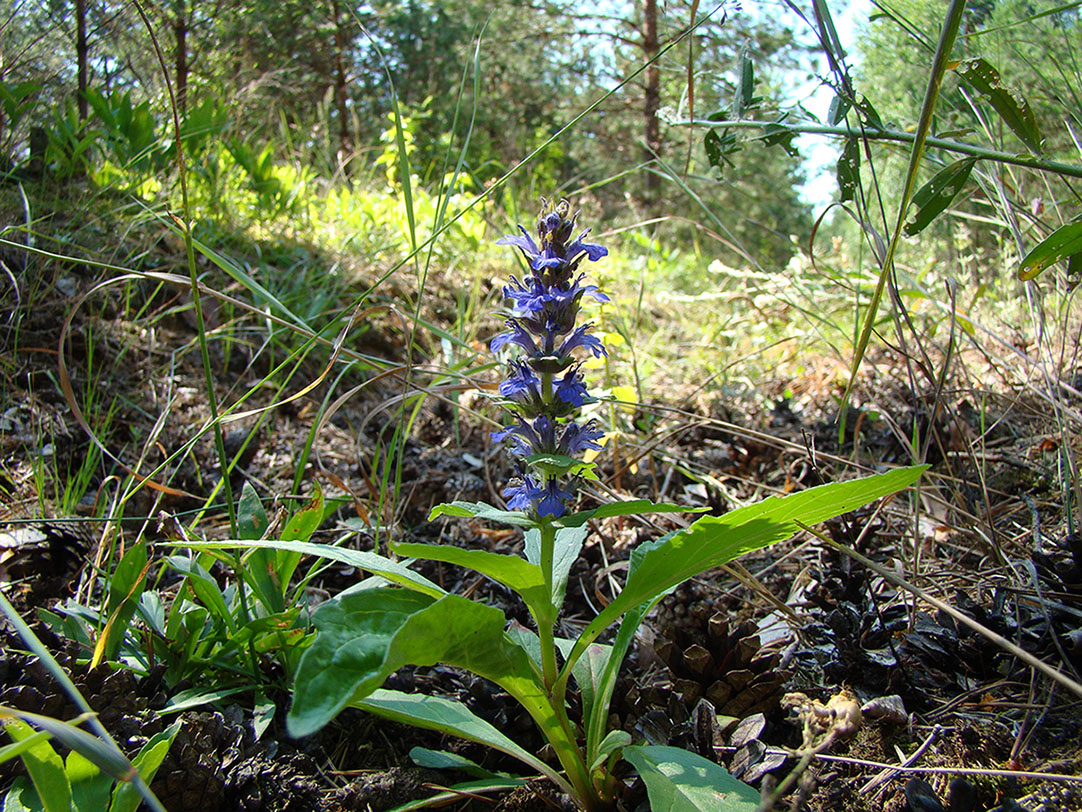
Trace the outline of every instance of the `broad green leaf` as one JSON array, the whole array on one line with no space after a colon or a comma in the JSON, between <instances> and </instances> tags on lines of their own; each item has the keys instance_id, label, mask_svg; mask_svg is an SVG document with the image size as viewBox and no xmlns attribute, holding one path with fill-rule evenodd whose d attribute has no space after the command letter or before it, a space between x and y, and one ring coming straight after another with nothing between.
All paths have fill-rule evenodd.
<instances>
[{"instance_id":1,"label":"broad green leaf","mask_svg":"<svg viewBox=\"0 0 1082 812\"><path fill-rule=\"evenodd\" d=\"M237 515L239 537L246 540L256 540L261 538L269 526L269 520L257 493L249 481L245 480L238 504Z\"/></svg>"},{"instance_id":2,"label":"broad green leaf","mask_svg":"<svg viewBox=\"0 0 1082 812\"><path fill-rule=\"evenodd\" d=\"M551 615L550 597L545 588L544 578L539 567L517 556L500 554L478 549L466 549L444 545L436 545L416 543L401 543L394 545L395 552L405 556L425 560L441 561L472 569L513 590L521 596L535 617Z\"/></svg>"},{"instance_id":3,"label":"broad green leaf","mask_svg":"<svg viewBox=\"0 0 1082 812\"><path fill-rule=\"evenodd\" d=\"M71 812L72 797L70 784L64 768L64 762L48 741L40 741L22 754L23 762L34 786L45 812ZM10 717L5 720L4 728L13 741L20 741L34 736L34 730L25 722Z\"/></svg>"},{"instance_id":4,"label":"broad green leaf","mask_svg":"<svg viewBox=\"0 0 1082 812\"><path fill-rule=\"evenodd\" d=\"M1027 100L1019 93L1003 85L999 72L988 62L982 58L974 58L952 63L948 67L953 69L969 84L984 96L988 100L1007 126L1035 153L1040 153L1042 139L1038 122Z\"/></svg>"},{"instance_id":5,"label":"broad green leaf","mask_svg":"<svg viewBox=\"0 0 1082 812\"><path fill-rule=\"evenodd\" d=\"M136 770L141 782L120 784L114 790L112 803L109 807L109 812L136 812L143 796L149 791L145 789L153 780L182 726L182 720L178 720L167 728L154 735L142 748L133 761Z\"/></svg>"},{"instance_id":6,"label":"broad green leaf","mask_svg":"<svg viewBox=\"0 0 1082 812\"><path fill-rule=\"evenodd\" d=\"M646 785L652 812L756 812L761 800L758 792L751 787L737 780L722 767L698 755L679 748L660 746L633 746L624 748L623 757L634 766Z\"/></svg>"},{"instance_id":7,"label":"broad green leaf","mask_svg":"<svg viewBox=\"0 0 1082 812\"><path fill-rule=\"evenodd\" d=\"M489 723L475 715L462 703L442 697L419 694L409 694L382 689L378 689L364 699L354 703L357 707L391 720L456 736L463 739L480 743L518 759L540 773L554 779L559 784L566 786L562 779L545 763L513 741Z\"/></svg>"},{"instance_id":8,"label":"broad green leaf","mask_svg":"<svg viewBox=\"0 0 1082 812\"><path fill-rule=\"evenodd\" d=\"M485 503L476 503L461 501L436 505L429 514L429 521L441 516L468 517L481 518L514 526L527 527L537 527L537 522L530 518L525 512L501 510Z\"/></svg>"},{"instance_id":9,"label":"broad green leaf","mask_svg":"<svg viewBox=\"0 0 1082 812\"><path fill-rule=\"evenodd\" d=\"M65 760L65 770L71 785L73 808L79 812L94 812L107 808L109 796L115 780L105 774L94 764L76 751L70 751Z\"/></svg>"},{"instance_id":10,"label":"broad green leaf","mask_svg":"<svg viewBox=\"0 0 1082 812\"><path fill-rule=\"evenodd\" d=\"M402 564L372 553L312 542L264 540L255 541L235 540L202 542L176 542L177 546L211 550L264 547L291 551L338 561L381 576L392 583L435 597L445 594L445 590Z\"/></svg>"},{"instance_id":11,"label":"broad green leaf","mask_svg":"<svg viewBox=\"0 0 1082 812\"><path fill-rule=\"evenodd\" d=\"M460 755L446 751L438 751L420 747L413 747L409 753L411 760L418 766L431 769L446 770L458 770L479 778L498 778L504 780L510 779L516 784L521 785L527 783L522 779L517 779L505 773L496 773L481 766L472 760Z\"/></svg>"},{"instance_id":12,"label":"broad green leaf","mask_svg":"<svg viewBox=\"0 0 1082 812\"><path fill-rule=\"evenodd\" d=\"M859 172L861 160L861 140L855 135L850 135L846 139L836 167L836 178L840 195L840 202L845 202L853 199L859 186Z\"/></svg>"},{"instance_id":13,"label":"broad green leaf","mask_svg":"<svg viewBox=\"0 0 1082 812\"><path fill-rule=\"evenodd\" d=\"M912 202L917 208L904 227L904 232L910 236L917 234L926 227L951 204L964 187L977 160L971 157L957 161L940 170L937 174L915 193Z\"/></svg>"},{"instance_id":14,"label":"broad green leaf","mask_svg":"<svg viewBox=\"0 0 1082 812\"><path fill-rule=\"evenodd\" d=\"M292 734L299 737L317 731L350 702L357 702L382 685L388 676L404 665L433 665L439 663L461 667L498 684L514 696L546 731L558 725L530 657L503 632L507 620L501 610L454 595L445 595L437 601L426 595L392 588L377 588L345 595L321 605L312 616L319 633L301 658L295 683L294 702L287 721Z\"/></svg>"},{"instance_id":15,"label":"broad green leaf","mask_svg":"<svg viewBox=\"0 0 1082 812\"><path fill-rule=\"evenodd\" d=\"M891 494L914 483L928 466L913 466L855 480L831 483L785 496L774 496L718 517L710 516L700 518L687 529L641 545L633 551L627 582L620 594L601 611L582 633L570 658L572 663L590 643L621 616L632 609L650 601L689 578L726 563L746 553L786 539L799 530L798 523L813 524L835 517L880 497Z\"/></svg>"},{"instance_id":16,"label":"broad green leaf","mask_svg":"<svg viewBox=\"0 0 1082 812\"><path fill-rule=\"evenodd\" d=\"M1031 250L1022 261L1018 274L1020 280L1031 280L1053 264L1082 252L1082 222L1074 222L1060 227Z\"/></svg>"},{"instance_id":17,"label":"broad green leaf","mask_svg":"<svg viewBox=\"0 0 1082 812\"><path fill-rule=\"evenodd\" d=\"M572 527L560 527L556 529L553 557L553 586L551 600L554 607L562 606L570 570L577 559L588 531L584 524ZM532 529L525 532L525 553L528 561L536 565L540 565L540 552L541 532L537 529Z\"/></svg>"},{"instance_id":18,"label":"broad green leaf","mask_svg":"<svg viewBox=\"0 0 1082 812\"><path fill-rule=\"evenodd\" d=\"M583 525L590 520L622 515L662 513L696 513L708 510L704 507L691 507L668 503L653 503L648 500L632 500L605 504L597 508L568 515L554 521L558 527L577 527Z\"/></svg>"},{"instance_id":19,"label":"broad green leaf","mask_svg":"<svg viewBox=\"0 0 1082 812\"><path fill-rule=\"evenodd\" d=\"M3 801L2 812L44 812L44 808L37 794L29 784L24 776L18 776L4 797Z\"/></svg>"},{"instance_id":20,"label":"broad green leaf","mask_svg":"<svg viewBox=\"0 0 1082 812\"><path fill-rule=\"evenodd\" d=\"M0 747L0 764L12 759L20 757L22 753L42 742L47 742L50 738L49 734L43 731L36 731L31 736Z\"/></svg>"}]
</instances>

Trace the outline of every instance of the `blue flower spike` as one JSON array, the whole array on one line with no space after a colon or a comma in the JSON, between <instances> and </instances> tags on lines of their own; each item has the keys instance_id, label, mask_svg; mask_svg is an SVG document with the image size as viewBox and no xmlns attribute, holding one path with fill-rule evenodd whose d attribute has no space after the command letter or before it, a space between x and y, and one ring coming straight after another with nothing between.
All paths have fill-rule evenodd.
<instances>
[{"instance_id":1,"label":"blue flower spike","mask_svg":"<svg viewBox=\"0 0 1082 812\"><path fill-rule=\"evenodd\" d=\"M510 441L510 452L525 459L519 478L503 491L509 509L527 511L538 517L559 518L565 514L575 493L581 466L574 465L569 458L588 450L601 450L598 442L604 435L593 419L582 425L574 421L578 410L591 400L574 351L597 358L608 354L600 339L590 333L593 324L575 325L584 295L604 303L610 300L593 285L584 285L585 274L577 272L584 259L594 263L608 254L607 248L586 241L587 229L573 239L578 213L571 214L570 204L565 199L554 205L543 202L537 223L537 241L520 225L520 234L507 235L496 243L520 249L529 271L522 279L512 276L503 290L510 312L505 331L496 335L489 344L493 353L505 348L518 348L507 361L508 375L498 388L508 407L516 413L516 424L492 435L496 442Z\"/></svg>"}]
</instances>

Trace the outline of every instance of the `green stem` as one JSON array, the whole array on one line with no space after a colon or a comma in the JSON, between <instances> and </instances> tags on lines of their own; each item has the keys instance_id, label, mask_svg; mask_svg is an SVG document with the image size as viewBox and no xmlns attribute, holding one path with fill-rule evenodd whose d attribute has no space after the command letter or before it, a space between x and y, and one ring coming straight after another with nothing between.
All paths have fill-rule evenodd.
<instances>
[{"instance_id":1,"label":"green stem","mask_svg":"<svg viewBox=\"0 0 1082 812\"><path fill-rule=\"evenodd\" d=\"M844 137L857 137L871 141L886 141L911 144L917 141L917 133L892 128L876 129L859 129L842 126L833 126L808 123L786 123L752 120L713 121L696 119L682 122L681 125L717 129L763 129L779 126L792 133L830 135ZM1082 179L1082 165L1050 160L1022 154L1010 153L952 140L928 136L923 141L923 145L1006 164L1025 167Z\"/></svg>"},{"instance_id":2,"label":"green stem","mask_svg":"<svg viewBox=\"0 0 1082 812\"><path fill-rule=\"evenodd\" d=\"M538 624L538 634L540 643L543 675L546 688L551 691L558 673L554 637L554 629L556 609L554 606L545 616L535 618ZM540 565L550 605L553 588L553 566L556 529L550 521L544 521L539 528L541 538L540 545Z\"/></svg>"}]
</instances>

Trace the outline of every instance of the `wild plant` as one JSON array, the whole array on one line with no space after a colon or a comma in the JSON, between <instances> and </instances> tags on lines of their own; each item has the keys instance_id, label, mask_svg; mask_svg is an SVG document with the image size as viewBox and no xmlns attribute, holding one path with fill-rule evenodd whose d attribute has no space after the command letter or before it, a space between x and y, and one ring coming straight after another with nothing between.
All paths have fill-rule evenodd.
<instances>
[{"instance_id":1,"label":"wild plant","mask_svg":"<svg viewBox=\"0 0 1082 812\"><path fill-rule=\"evenodd\" d=\"M669 592L688 578L788 537L805 525L825 520L912 484L924 469L916 466L852 481L831 483L782 498L774 497L720 516L707 516L632 550L625 587L573 640L555 636L571 569L586 539L590 520L616 516L694 512L678 505L639 500L610 502L585 510L572 510L576 487L596 477L593 466L576 456L598 446L602 431L594 421L578 422L579 409L591 400L579 365L583 354L604 355L605 349L588 324L576 324L582 297L605 298L579 271L583 260L601 261L607 250L576 235L576 216L565 201L541 210L536 239L524 230L500 241L520 249L527 270L503 289L511 307L491 348L513 350L497 397L514 422L493 436L508 443L518 473L503 491L507 509L483 503L458 501L434 507L429 517L451 516L499 522L525 531L525 557L438 544L388 542L398 556L467 567L519 594L536 628L510 624L501 609L446 591L408 565L371 553L288 540L189 544L193 547L251 546L307 553L344 561L376 575L319 606L311 617L317 633L298 664L288 728L296 736L312 735L348 706L486 745L514 757L552 782L582 810L612 809L626 792L624 761L642 775L655 808L666 808L676 795L704 810L753 810L759 805L758 794L712 761L677 748L636 744L630 732L609 729L609 707L622 663L645 616ZM497 684L521 705L551 747L553 763L537 756L453 699L381 689L386 679L401 667L439 665L458 667ZM472 792L508 785L503 778L470 785Z\"/></svg>"}]
</instances>

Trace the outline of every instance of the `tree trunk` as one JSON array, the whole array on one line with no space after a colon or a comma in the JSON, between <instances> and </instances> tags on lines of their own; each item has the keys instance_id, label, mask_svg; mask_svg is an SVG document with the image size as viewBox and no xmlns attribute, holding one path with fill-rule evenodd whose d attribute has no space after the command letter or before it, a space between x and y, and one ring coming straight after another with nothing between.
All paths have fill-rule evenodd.
<instances>
[{"instance_id":1,"label":"tree trunk","mask_svg":"<svg viewBox=\"0 0 1082 812\"><path fill-rule=\"evenodd\" d=\"M645 71L644 118L644 159L649 162L660 153L661 145L659 120L657 115L660 105L660 74L658 66L654 62ZM643 39L642 44L645 60L653 60L657 55L659 46L658 37L658 13L657 0L643 0ZM648 214L654 215L659 202L660 177L653 172L648 171L646 175L644 201Z\"/></svg>"},{"instance_id":2,"label":"tree trunk","mask_svg":"<svg viewBox=\"0 0 1082 812\"><path fill-rule=\"evenodd\" d=\"M188 31L188 18L185 0L179 0L175 4L175 11L172 25L175 36L175 49L176 99L179 113L184 116L187 106L187 95L189 72L189 64L186 43Z\"/></svg>"},{"instance_id":3,"label":"tree trunk","mask_svg":"<svg viewBox=\"0 0 1082 812\"><path fill-rule=\"evenodd\" d=\"M75 0L76 28L77 80L78 83L77 105L80 122L88 118L88 101L87 97L88 81L88 52L86 28L86 0Z\"/></svg>"},{"instance_id":4,"label":"tree trunk","mask_svg":"<svg viewBox=\"0 0 1082 812\"><path fill-rule=\"evenodd\" d=\"M344 159L348 160L352 147L349 128L349 117L347 105L347 83L345 54L346 46L346 36L340 13L340 8L338 0L332 0L335 34L334 75L334 92L335 106L339 121L339 131L340 149Z\"/></svg>"}]
</instances>

